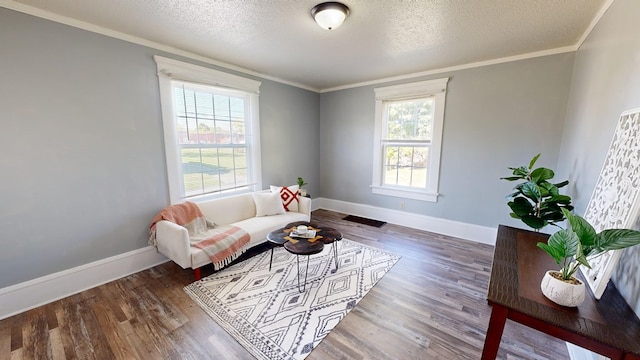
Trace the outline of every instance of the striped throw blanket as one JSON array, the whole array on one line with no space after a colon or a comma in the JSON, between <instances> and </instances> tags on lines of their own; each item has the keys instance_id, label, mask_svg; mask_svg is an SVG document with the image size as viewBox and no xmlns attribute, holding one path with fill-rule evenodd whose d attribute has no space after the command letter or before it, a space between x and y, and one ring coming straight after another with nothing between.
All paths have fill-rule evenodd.
<instances>
[{"instance_id":1,"label":"striped throw blanket","mask_svg":"<svg viewBox=\"0 0 640 360\"><path fill-rule=\"evenodd\" d=\"M195 203L189 202L169 206L160 211L151 222L149 244L157 247L156 238L156 225L159 221L164 220L169 221L182 226L186 228L188 232L190 241L190 245L198 248L204 251L210 258L216 270L220 269L234 260L240 255L245 252L250 240L250 235L245 231L238 227L230 225L217 227L205 218L200 209Z\"/></svg>"},{"instance_id":2,"label":"striped throw blanket","mask_svg":"<svg viewBox=\"0 0 640 360\"><path fill-rule=\"evenodd\" d=\"M208 255L212 262L215 270L217 270L227 265L234 260L240 255L245 252L246 247L250 240L250 236L246 231L236 226L228 225L210 229L203 233L190 237L191 245L203 250Z\"/></svg>"}]
</instances>

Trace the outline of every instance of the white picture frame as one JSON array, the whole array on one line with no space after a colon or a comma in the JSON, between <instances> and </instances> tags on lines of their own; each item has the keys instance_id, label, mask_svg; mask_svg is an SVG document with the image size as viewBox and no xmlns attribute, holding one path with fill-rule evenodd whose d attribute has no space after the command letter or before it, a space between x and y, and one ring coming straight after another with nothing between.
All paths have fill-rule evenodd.
<instances>
[{"instance_id":1,"label":"white picture frame","mask_svg":"<svg viewBox=\"0 0 640 360\"><path fill-rule=\"evenodd\" d=\"M597 232L610 228L632 228L636 226L640 210L639 196L640 192L640 107L623 112L620 117L599 177L589 202L585 211L584 218L592 224ZM617 265L621 254L621 250L609 252L589 260L592 270L582 266L581 270L596 299L600 299L605 290L613 272Z\"/></svg>"}]
</instances>

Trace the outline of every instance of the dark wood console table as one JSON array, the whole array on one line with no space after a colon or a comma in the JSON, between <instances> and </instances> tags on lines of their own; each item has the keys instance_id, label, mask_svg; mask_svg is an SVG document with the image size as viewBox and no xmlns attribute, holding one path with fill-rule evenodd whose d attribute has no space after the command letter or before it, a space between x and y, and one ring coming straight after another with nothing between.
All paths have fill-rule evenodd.
<instances>
[{"instance_id":1,"label":"dark wood console table","mask_svg":"<svg viewBox=\"0 0 640 360\"><path fill-rule=\"evenodd\" d=\"M616 360L640 360L640 321L619 293L611 281L600 300L596 300L588 288L586 299L583 304L576 308L561 307L545 298L540 289L540 282L546 270L559 268L554 261L535 245L538 241L545 242L549 235L500 225L498 231L487 298L492 310L482 355L482 360L495 359L500 343L506 319L514 321Z\"/></svg>"}]
</instances>

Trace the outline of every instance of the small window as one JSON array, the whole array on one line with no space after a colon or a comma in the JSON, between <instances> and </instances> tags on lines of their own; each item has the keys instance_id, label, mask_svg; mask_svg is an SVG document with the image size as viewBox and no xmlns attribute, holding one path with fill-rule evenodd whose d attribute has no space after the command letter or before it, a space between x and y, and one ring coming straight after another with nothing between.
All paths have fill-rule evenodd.
<instances>
[{"instance_id":1,"label":"small window","mask_svg":"<svg viewBox=\"0 0 640 360\"><path fill-rule=\"evenodd\" d=\"M441 143L444 114L444 106L447 78L375 89L376 99L376 122L374 152L374 168L372 189L373 193L428 201L437 201Z\"/></svg>"},{"instance_id":2,"label":"small window","mask_svg":"<svg viewBox=\"0 0 640 360\"><path fill-rule=\"evenodd\" d=\"M171 203L178 203L187 200L197 201L201 197L218 196L242 192L255 191L260 182L260 162L257 101L257 87L260 83L243 78L234 81L235 76L165 58L155 57L158 64L163 115L163 123Z\"/></svg>"}]
</instances>

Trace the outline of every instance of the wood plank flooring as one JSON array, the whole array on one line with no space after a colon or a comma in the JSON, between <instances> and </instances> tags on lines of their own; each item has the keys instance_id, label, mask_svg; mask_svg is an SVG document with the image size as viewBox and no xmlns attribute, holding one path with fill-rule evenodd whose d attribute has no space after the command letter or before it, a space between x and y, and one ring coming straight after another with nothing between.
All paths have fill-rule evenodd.
<instances>
[{"instance_id":1,"label":"wood plank flooring","mask_svg":"<svg viewBox=\"0 0 640 360\"><path fill-rule=\"evenodd\" d=\"M377 228L341 220L346 215L321 209L312 213L313 221L339 229L345 238L402 255L401 259L349 314L334 329L306 359L479 359L490 313L485 299L494 247L390 224ZM193 281L193 273L169 262L0 321L0 359L252 359L251 355L219 326L184 293L183 287ZM498 357L502 359L569 359L565 343L541 333L508 321ZM204 268L203 276L209 275L213 268Z\"/></svg>"}]
</instances>

